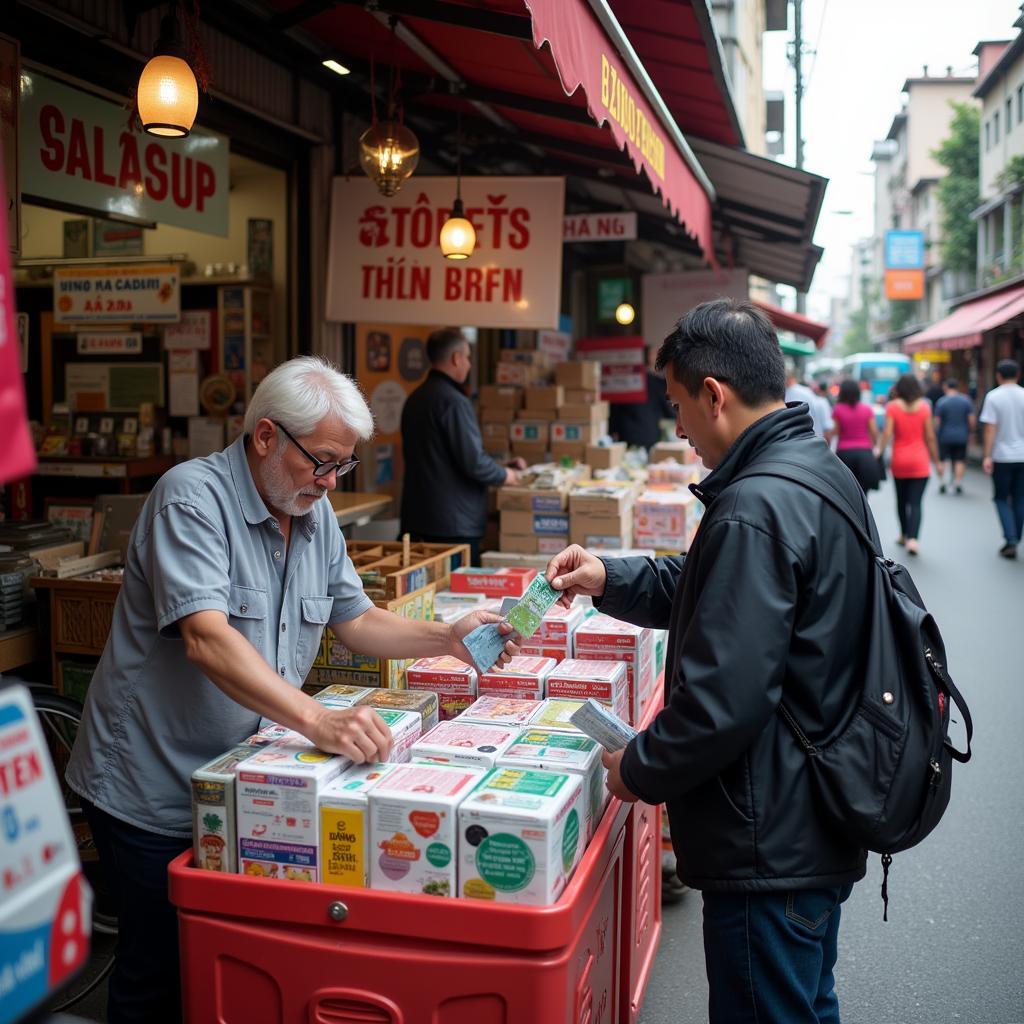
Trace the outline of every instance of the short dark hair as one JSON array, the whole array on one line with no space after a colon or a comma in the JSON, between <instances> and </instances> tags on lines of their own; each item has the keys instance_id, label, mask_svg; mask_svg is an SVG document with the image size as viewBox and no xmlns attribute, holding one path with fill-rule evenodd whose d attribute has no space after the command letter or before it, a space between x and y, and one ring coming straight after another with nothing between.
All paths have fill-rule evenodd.
<instances>
[{"instance_id":1,"label":"short dark hair","mask_svg":"<svg viewBox=\"0 0 1024 1024\"><path fill-rule=\"evenodd\" d=\"M953 390L959 390L959 383L958 379L954 378L948 378L945 382L945 386Z\"/></svg>"},{"instance_id":2,"label":"short dark hair","mask_svg":"<svg viewBox=\"0 0 1024 1024\"><path fill-rule=\"evenodd\" d=\"M723 298L702 303L687 312L677 323L660 348L655 368L660 372L670 365L675 378L692 397L698 394L705 378L710 377L730 386L745 405L755 408L770 402L783 400L786 386L786 373L782 354L774 327L764 313L749 302Z\"/></svg>"},{"instance_id":3,"label":"short dark hair","mask_svg":"<svg viewBox=\"0 0 1024 1024\"><path fill-rule=\"evenodd\" d=\"M433 365L438 365L446 361L458 346L469 341L459 328L442 328L430 334L426 343L426 350L428 361Z\"/></svg>"},{"instance_id":4,"label":"short dark hair","mask_svg":"<svg viewBox=\"0 0 1024 1024\"><path fill-rule=\"evenodd\" d=\"M896 396L908 403L914 402L923 396L923 389L917 377L912 374L903 374L896 383L895 389Z\"/></svg>"},{"instance_id":5,"label":"short dark hair","mask_svg":"<svg viewBox=\"0 0 1024 1024\"><path fill-rule=\"evenodd\" d=\"M860 388L856 381L850 378L845 378L840 385L838 395L838 402L854 406L859 404L861 400L861 393Z\"/></svg>"},{"instance_id":6,"label":"short dark hair","mask_svg":"<svg viewBox=\"0 0 1024 1024\"><path fill-rule=\"evenodd\" d=\"M1010 359L1000 360L996 367L996 372L999 377L1004 380L1014 380L1020 377L1020 366L1017 361Z\"/></svg>"}]
</instances>

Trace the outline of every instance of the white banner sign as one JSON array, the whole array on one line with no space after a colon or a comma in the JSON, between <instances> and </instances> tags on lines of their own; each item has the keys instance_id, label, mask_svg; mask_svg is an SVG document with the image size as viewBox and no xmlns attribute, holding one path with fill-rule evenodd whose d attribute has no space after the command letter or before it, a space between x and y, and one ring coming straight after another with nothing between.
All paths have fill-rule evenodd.
<instances>
[{"instance_id":1,"label":"white banner sign","mask_svg":"<svg viewBox=\"0 0 1024 1024\"><path fill-rule=\"evenodd\" d=\"M114 214L143 222L165 223L223 237L228 236L229 144L227 137L197 128L185 139L164 139L129 130L126 108L26 69L21 76L20 174L23 196L52 200L102 214Z\"/></svg>"},{"instance_id":2,"label":"white banner sign","mask_svg":"<svg viewBox=\"0 0 1024 1024\"><path fill-rule=\"evenodd\" d=\"M637 214L633 212L619 212L617 213L596 213L565 216L563 222L563 242L616 241L633 240L637 238Z\"/></svg>"},{"instance_id":3,"label":"white banner sign","mask_svg":"<svg viewBox=\"0 0 1024 1024\"><path fill-rule=\"evenodd\" d=\"M136 332L91 332L77 334L77 354L82 355L136 354L142 353L142 332Z\"/></svg>"},{"instance_id":4,"label":"white banner sign","mask_svg":"<svg viewBox=\"0 0 1024 1024\"><path fill-rule=\"evenodd\" d=\"M659 348L678 320L689 310L703 302L722 297L745 299L748 295L748 270L740 269L645 274L642 278L642 317L645 345Z\"/></svg>"},{"instance_id":5,"label":"white banner sign","mask_svg":"<svg viewBox=\"0 0 1024 1024\"><path fill-rule=\"evenodd\" d=\"M180 274L176 265L152 264L114 267L59 268L54 270L54 319L56 323L117 322L124 323L177 322L180 318Z\"/></svg>"},{"instance_id":6,"label":"white banner sign","mask_svg":"<svg viewBox=\"0 0 1024 1024\"><path fill-rule=\"evenodd\" d=\"M413 177L392 199L383 198L369 178L335 178L333 184L326 317L332 321L413 324L462 324L493 328L553 328L558 326L561 288L561 240L559 231L564 210L564 179L523 177L462 178L464 211L477 230L477 249L467 260L453 261L442 256L437 239L456 192L456 180L448 177Z\"/></svg>"}]
</instances>

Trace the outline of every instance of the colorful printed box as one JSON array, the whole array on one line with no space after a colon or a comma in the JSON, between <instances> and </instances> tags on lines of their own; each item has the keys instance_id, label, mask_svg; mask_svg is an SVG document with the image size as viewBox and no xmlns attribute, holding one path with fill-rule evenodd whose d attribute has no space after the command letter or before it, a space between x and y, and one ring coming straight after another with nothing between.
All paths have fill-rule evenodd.
<instances>
[{"instance_id":1,"label":"colorful printed box","mask_svg":"<svg viewBox=\"0 0 1024 1024\"><path fill-rule=\"evenodd\" d=\"M544 657L533 657L520 655L512 658L508 664L500 669L493 669L481 675L479 682L479 693L483 695L533 700L542 700L546 695L546 680L556 665L555 659Z\"/></svg>"},{"instance_id":2,"label":"colorful printed box","mask_svg":"<svg viewBox=\"0 0 1024 1024\"><path fill-rule=\"evenodd\" d=\"M464 720L496 725L507 725L522 727L530 722L541 702L536 700L495 697L490 695L480 697L462 714Z\"/></svg>"},{"instance_id":3,"label":"colorful printed box","mask_svg":"<svg viewBox=\"0 0 1024 1024\"><path fill-rule=\"evenodd\" d=\"M421 717L421 732L425 732L434 727L439 720L437 695L424 689L389 690L378 689L369 691L358 701L358 705L368 705L380 711L385 710L414 712Z\"/></svg>"},{"instance_id":4,"label":"colorful printed box","mask_svg":"<svg viewBox=\"0 0 1024 1024\"><path fill-rule=\"evenodd\" d=\"M581 700L591 697L606 704L625 721L630 719L630 697L625 663L617 661L592 661L575 658L561 662L548 678L548 697L563 697Z\"/></svg>"},{"instance_id":5,"label":"colorful printed box","mask_svg":"<svg viewBox=\"0 0 1024 1024\"><path fill-rule=\"evenodd\" d=\"M478 594L490 597L522 597L536 573L536 570L521 568L466 568L458 569L451 574L450 589L454 594Z\"/></svg>"},{"instance_id":6,"label":"colorful printed box","mask_svg":"<svg viewBox=\"0 0 1024 1024\"><path fill-rule=\"evenodd\" d=\"M411 759L416 762L462 766L486 769L492 768L505 749L514 741L520 731L517 727L502 725L489 725L460 719L442 722L411 746Z\"/></svg>"}]
</instances>

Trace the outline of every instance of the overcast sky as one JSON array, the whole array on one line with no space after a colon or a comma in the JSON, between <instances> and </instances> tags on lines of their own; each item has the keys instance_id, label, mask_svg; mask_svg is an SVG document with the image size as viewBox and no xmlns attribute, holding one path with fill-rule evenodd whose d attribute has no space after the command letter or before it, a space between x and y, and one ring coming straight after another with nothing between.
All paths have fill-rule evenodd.
<instances>
[{"instance_id":1,"label":"overcast sky","mask_svg":"<svg viewBox=\"0 0 1024 1024\"><path fill-rule=\"evenodd\" d=\"M805 168L830 179L814 241L826 248L808 299L808 314L819 317L828 316L830 296L847 294L851 244L872 232L872 186L870 157L873 140L884 138L901 103L900 89L906 78L921 75L925 63L932 75L944 75L947 64L958 74L976 74L977 64L972 51L981 39L1012 39L1016 34L1013 23L1019 13L1019 3L1012 0L803 0L804 45L818 52L804 57ZM787 44L793 38L791 31L765 34L765 90L785 90L787 102L785 163L794 164L793 72L786 62Z\"/></svg>"}]
</instances>

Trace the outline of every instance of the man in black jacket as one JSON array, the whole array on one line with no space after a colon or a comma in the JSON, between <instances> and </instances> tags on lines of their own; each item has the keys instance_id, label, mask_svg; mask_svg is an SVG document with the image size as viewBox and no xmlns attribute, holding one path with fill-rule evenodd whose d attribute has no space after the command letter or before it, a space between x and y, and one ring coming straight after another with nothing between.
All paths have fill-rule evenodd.
<instances>
[{"instance_id":1,"label":"man in black jacket","mask_svg":"<svg viewBox=\"0 0 1024 1024\"><path fill-rule=\"evenodd\" d=\"M605 755L610 790L622 799L667 804L681 881L703 891L705 948L712 1024L820 1024L839 1021L833 978L841 904L865 872L866 851L825 825L817 809L804 753L778 712L782 697L811 741L827 740L854 713L860 688L870 567L857 539L839 513L805 488L776 477L756 476L737 481L738 474L774 457L799 462L830 480L858 508L863 501L853 476L813 432L806 404L784 405L785 370L773 327L755 307L727 299L698 305L681 319L658 353L681 438L687 438L713 472L693 490L707 510L686 557L601 560L575 545L554 558L546 572L556 589L594 596L602 611L636 624L670 629L665 678L666 706L651 725L617 755Z\"/></svg>"},{"instance_id":2,"label":"man in black jacket","mask_svg":"<svg viewBox=\"0 0 1024 1024\"><path fill-rule=\"evenodd\" d=\"M406 400L401 419L405 473L401 507L401 529L417 541L470 544L472 565L479 564L480 542L486 528L488 486L517 483L518 469L503 466L484 453L482 439L471 401L462 390L471 366L471 345L459 329L447 328L431 333L426 346L431 368L425 381Z\"/></svg>"}]
</instances>

